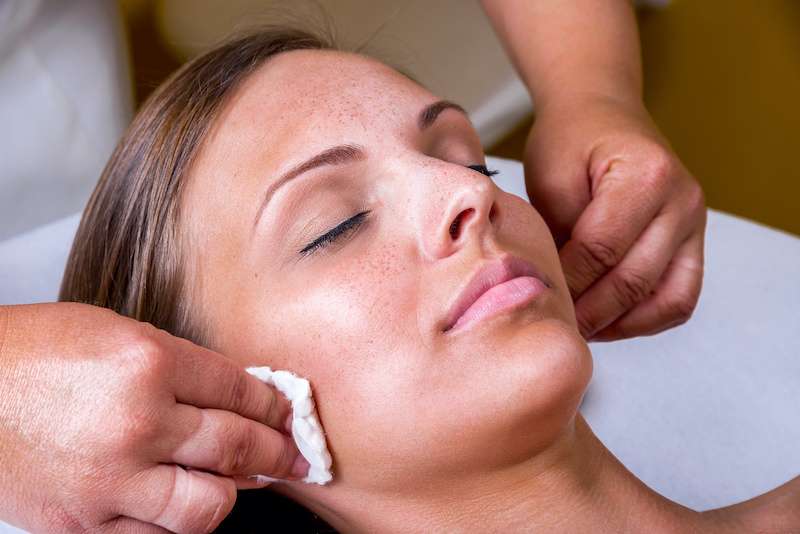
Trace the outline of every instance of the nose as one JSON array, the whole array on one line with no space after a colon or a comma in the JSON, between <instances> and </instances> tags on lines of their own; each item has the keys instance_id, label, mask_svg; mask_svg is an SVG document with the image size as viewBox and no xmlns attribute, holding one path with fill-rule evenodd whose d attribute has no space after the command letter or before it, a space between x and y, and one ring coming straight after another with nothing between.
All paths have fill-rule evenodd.
<instances>
[{"instance_id":1,"label":"nose","mask_svg":"<svg viewBox=\"0 0 800 534\"><path fill-rule=\"evenodd\" d=\"M449 198L442 212L444 216L438 219L435 223L430 234L431 255L435 258L442 258L451 255L471 243L477 246L481 246L496 224L499 213L497 201L498 189L489 177L478 177L462 182Z\"/></svg>"}]
</instances>

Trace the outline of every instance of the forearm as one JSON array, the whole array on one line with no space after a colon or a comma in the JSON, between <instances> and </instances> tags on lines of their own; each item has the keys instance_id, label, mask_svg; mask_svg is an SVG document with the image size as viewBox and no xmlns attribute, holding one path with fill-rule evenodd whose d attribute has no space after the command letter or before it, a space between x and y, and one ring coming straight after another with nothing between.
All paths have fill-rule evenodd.
<instances>
[{"instance_id":1,"label":"forearm","mask_svg":"<svg viewBox=\"0 0 800 534\"><path fill-rule=\"evenodd\" d=\"M632 6L628 0L482 0L482 5L520 75L530 91L535 106L539 107L589 96L599 96L639 104L642 90L641 58L637 26Z\"/></svg>"}]
</instances>

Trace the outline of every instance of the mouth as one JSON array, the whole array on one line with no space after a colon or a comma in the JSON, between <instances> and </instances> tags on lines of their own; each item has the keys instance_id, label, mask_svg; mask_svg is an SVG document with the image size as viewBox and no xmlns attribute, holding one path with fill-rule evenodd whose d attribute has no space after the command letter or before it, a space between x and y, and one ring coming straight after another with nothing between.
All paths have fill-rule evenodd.
<instances>
[{"instance_id":1,"label":"mouth","mask_svg":"<svg viewBox=\"0 0 800 534\"><path fill-rule=\"evenodd\" d=\"M463 329L476 322L529 303L551 286L529 261L515 256L503 255L484 264L473 274L454 300L445 319L443 333L451 333Z\"/></svg>"}]
</instances>

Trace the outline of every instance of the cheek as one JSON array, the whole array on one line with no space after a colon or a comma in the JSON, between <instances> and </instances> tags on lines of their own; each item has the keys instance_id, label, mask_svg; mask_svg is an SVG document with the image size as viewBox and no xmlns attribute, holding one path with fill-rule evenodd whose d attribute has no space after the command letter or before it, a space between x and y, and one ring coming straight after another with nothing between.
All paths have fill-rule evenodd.
<instances>
[{"instance_id":1,"label":"cheek","mask_svg":"<svg viewBox=\"0 0 800 534\"><path fill-rule=\"evenodd\" d=\"M251 298L241 315L249 318L250 325L239 339L240 346L233 353L256 355L247 365L268 365L274 368L288 369L311 380L321 421L326 431L339 481L374 475L374 466L380 464L386 453L387 421L397 421L396 428L410 428L401 419L419 393L413 390L421 383L430 351L423 339L417 320L418 301L413 272L401 258L404 252L391 247L368 254L351 255L339 254L318 260L321 266L326 261L324 272L314 273L314 267L306 267L301 281L287 277L278 288L263 291L263 298ZM363 466L370 466L369 471L362 471Z\"/></svg>"},{"instance_id":2,"label":"cheek","mask_svg":"<svg viewBox=\"0 0 800 534\"><path fill-rule=\"evenodd\" d=\"M557 316L569 324L577 328L573 302L563 272L555 243L548 227L538 212L530 203L515 195L502 193L500 198L506 215L498 232L498 237L504 249L517 251L527 258L531 259L541 271L548 275L554 287L557 298L554 303L557 309Z\"/></svg>"},{"instance_id":3,"label":"cheek","mask_svg":"<svg viewBox=\"0 0 800 534\"><path fill-rule=\"evenodd\" d=\"M235 346L224 353L250 355L243 365L262 365L291 370L311 381L320 416L334 459L337 482L363 486L391 484L398 487L437 471L461 472L464 468L507 462L510 456L524 457L537 444L552 438L573 415L592 369L585 345L567 324L575 319L553 241L542 219L524 199L505 199L507 216L497 234L502 248L528 256L549 275L555 287L556 319L534 323L524 328L491 331L467 348L432 346L416 316L424 307L416 270L407 265L415 252L400 245L350 254L340 252L307 265L295 276L283 277L279 286L259 289L248 286L249 296L242 300L237 314L243 321L228 338Z\"/></svg>"}]
</instances>

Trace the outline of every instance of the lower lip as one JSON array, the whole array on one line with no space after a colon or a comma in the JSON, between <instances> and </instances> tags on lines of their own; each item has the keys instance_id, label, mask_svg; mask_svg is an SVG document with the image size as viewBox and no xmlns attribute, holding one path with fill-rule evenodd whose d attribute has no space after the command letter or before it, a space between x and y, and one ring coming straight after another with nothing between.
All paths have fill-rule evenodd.
<instances>
[{"instance_id":1,"label":"lower lip","mask_svg":"<svg viewBox=\"0 0 800 534\"><path fill-rule=\"evenodd\" d=\"M471 324L499 313L527 303L531 301L546 289L545 284L537 278L529 276L520 276L512 279L491 288L485 292L463 313L449 331L461 329Z\"/></svg>"}]
</instances>

